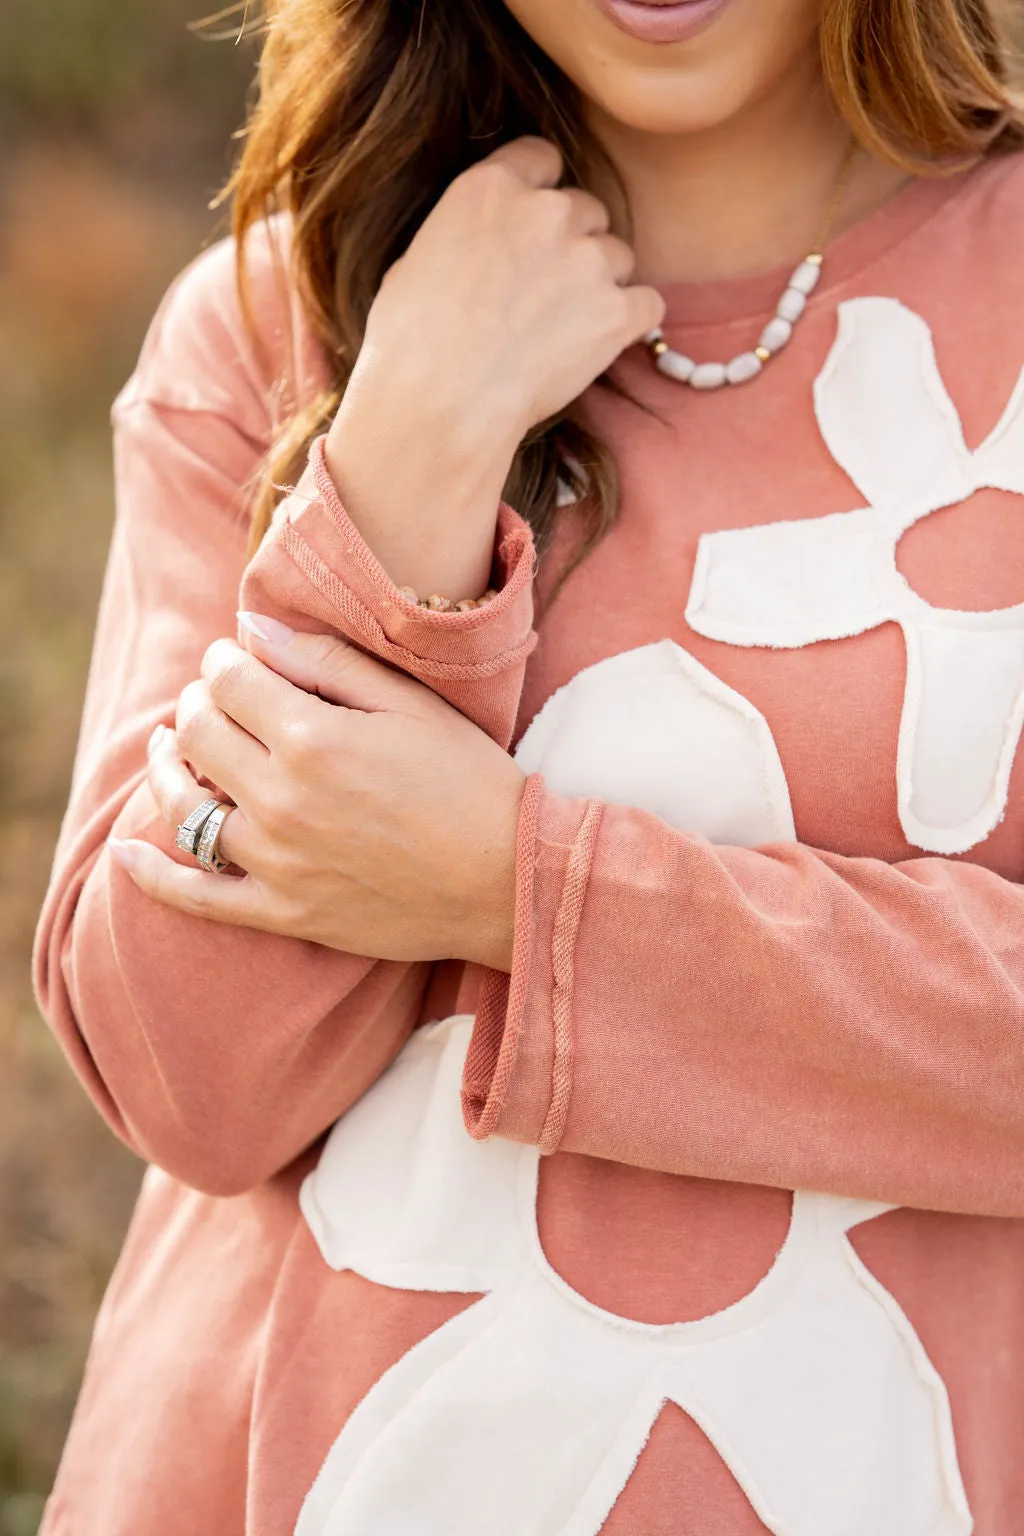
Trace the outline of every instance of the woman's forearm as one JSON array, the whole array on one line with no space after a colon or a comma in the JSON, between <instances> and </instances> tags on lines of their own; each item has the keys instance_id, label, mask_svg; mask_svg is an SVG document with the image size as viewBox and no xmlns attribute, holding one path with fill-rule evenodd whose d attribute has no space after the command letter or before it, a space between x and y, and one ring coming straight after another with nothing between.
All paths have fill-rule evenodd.
<instances>
[{"instance_id":1,"label":"woman's forearm","mask_svg":"<svg viewBox=\"0 0 1024 1536\"><path fill-rule=\"evenodd\" d=\"M758 850L715 846L629 807L566 800L536 786L524 802L519 844L520 891L514 974L488 982L467 1067L467 1110L472 1129L676 1174L830 1192L908 1205L986 1215L1024 1216L1024 896L1019 885L971 863L924 857L893 865L785 844Z\"/></svg>"}]
</instances>

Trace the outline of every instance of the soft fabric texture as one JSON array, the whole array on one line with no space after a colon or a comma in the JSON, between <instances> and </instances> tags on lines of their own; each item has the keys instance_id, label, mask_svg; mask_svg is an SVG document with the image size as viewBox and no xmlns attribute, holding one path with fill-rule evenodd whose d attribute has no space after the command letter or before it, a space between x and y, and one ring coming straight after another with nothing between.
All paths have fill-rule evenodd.
<instances>
[{"instance_id":1,"label":"soft fabric texture","mask_svg":"<svg viewBox=\"0 0 1024 1536\"><path fill-rule=\"evenodd\" d=\"M946 1391L904 1315L857 1259L844 1233L887 1207L797 1191L789 1231L769 1274L735 1305L702 1320L660 1326L629 1321L592 1305L549 1268L538 1240L535 1213L539 1150L496 1138L474 1145L459 1120L457 1089L473 1020L454 1019L418 1032L389 1071L334 1128L318 1170L303 1184L303 1207L327 1263L395 1288L490 1293L421 1343L381 1379L346 1424L305 1502L295 1536L354 1536L361 1531L417 1532L419 1536L595 1536L620 1494L666 1400L685 1408L709 1436L767 1527L778 1536L960 1536L972 1527L958 1470Z\"/></svg>"},{"instance_id":2,"label":"soft fabric texture","mask_svg":"<svg viewBox=\"0 0 1024 1536\"><path fill-rule=\"evenodd\" d=\"M735 1305L696 1321L652 1326L596 1308L549 1267L539 1240L535 1215L540 1148L503 1140L471 1141L459 1115L459 1087L474 1020L457 1018L417 1032L382 1079L337 1123L299 1198L325 1262L391 1288L486 1294L385 1373L343 1428L303 1506L295 1536L354 1536L363 1531L416 1531L419 1536L596 1536L623 1488L666 1401L687 1411L716 1447L765 1525L781 1536L958 1536L971 1530L947 1394L906 1316L858 1260L844 1234L892 1207L803 1191L795 1191L789 1231L768 1275ZM667 823L733 846L759 846L794 834L787 787L767 723L676 644L667 640L595 664L549 698L519 743L515 758L563 794L594 795L657 813Z\"/></svg>"},{"instance_id":3,"label":"soft fabric texture","mask_svg":"<svg viewBox=\"0 0 1024 1536\"><path fill-rule=\"evenodd\" d=\"M45 1529L46 1536L285 1536L351 1414L393 1367L474 1302L464 1294L397 1289L325 1263L297 1203L325 1131L377 1081L419 1025L476 1010L462 1093L468 1129L540 1148L536 1225L547 1265L594 1307L644 1325L690 1322L739 1303L769 1271L789 1232L793 1188L904 1207L854 1227L849 1240L868 1273L895 1301L948 1391L959 1464L978 1536L1024 1533L1024 1305L1024 782L1019 754L982 789L968 774L952 799L900 749L908 644L890 612L866 613L824 639L812 607L824 570L810 561L787 636L712 634L710 606L686 619L700 540L727 625L741 584L786 602L786 561L760 561L755 547L776 526L910 506L912 458L860 435L857 461L819 427L813 388L837 342L839 303L896 301L934 346L937 373L972 453L990 436L1012 400L1024 359L1024 164L1009 159L950 180L914 184L834 244L797 338L755 383L699 397L659 376L641 347L615 365L636 403L595 388L585 404L622 467L622 513L613 531L545 604L578 531L572 508L534 583L531 539L511 508L502 510L495 559L502 598L470 615L431 615L404 602L349 522L317 454L243 581L250 476L280 416L323 378L323 361L272 256L281 225L252 240L254 344L234 296L231 247L210 251L169 292L117 411L118 514L73 789L39 937L37 972L41 1001L81 1078L115 1131L153 1163L103 1312ZM173 844L144 786L145 745L216 636L232 632L241 605L346 635L425 679L501 741L516 742L550 697L587 669L667 640L708 671L740 739L768 730L788 786L796 841L727 847L644 808L570 795L534 776L520 817L514 974L383 963L188 918L144 898L104 849L108 832ZM950 505L906 522L894 565L926 608L988 614L1024 600L1021 495L973 480ZM752 1536L766 1527L694 1418L668 1404L602 1528L615 1536ZM667 340L699 358L739 351L771 313L784 272L668 291ZM927 769L965 704L957 647L926 658L948 681L946 714L925 666L915 744ZM985 673L970 718L1014 733L1013 689ZM910 839L918 824L962 834L953 858ZM938 474L956 437L946 407L928 447ZM1013 632L1003 618L942 629L967 640ZM1006 475L1020 473L1020 450L1008 436ZM830 419L858 426L839 397Z\"/></svg>"}]
</instances>

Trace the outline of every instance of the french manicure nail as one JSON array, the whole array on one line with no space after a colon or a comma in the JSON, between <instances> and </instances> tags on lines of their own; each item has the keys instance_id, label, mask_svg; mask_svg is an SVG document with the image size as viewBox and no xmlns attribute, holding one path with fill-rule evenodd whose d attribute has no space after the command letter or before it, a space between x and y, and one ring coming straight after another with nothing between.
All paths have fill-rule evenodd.
<instances>
[{"instance_id":1,"label":"french manicure nail","mask_svg":"<svg viewBox=\"0 0 1024 1536\"><path fill-rule=\"evenodd\" d=\"M111 855L117 862L130 872L136 867L138 858L137 851L132 843L110 836L107 840Z\"/></svg>"},{"instance_id":2,"label":"french manicure nail","mask_svg":"<svg viewBox=\"0 0 1024 1536\"><path fill-rule=\"evenodd\" d=\"M161 723L156 726L149 739L147 745L147 757L151 757L162 739L167 727Z\"/></svg>"},{"instance_id":3,"label":"french manicure nail","mask_svg":"<svg viewBox=\"0 0 1024 1536\"><path fill-rule=\"evenodd\" d=\"M242 610L237 613L239 624L256 638L265 644L281 647L289 645L293 639L295 633L289 626L269 616Z\"/></svg>"}]
</instances>

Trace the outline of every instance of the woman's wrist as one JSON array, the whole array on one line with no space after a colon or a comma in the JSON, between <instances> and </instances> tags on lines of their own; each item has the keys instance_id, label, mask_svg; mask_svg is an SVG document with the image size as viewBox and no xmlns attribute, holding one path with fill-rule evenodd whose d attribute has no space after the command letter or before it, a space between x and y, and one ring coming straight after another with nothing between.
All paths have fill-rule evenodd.
<instances>
[{"instance_id":1,"label":"woman's wrist","mask_svg":"<svg viewBox=\"0 0 1024 1536\"><path fill-rule=\"evenodd\" d=\"M512 430L502 430L481 410L431 398L428 386L415 390L399 385L385 393L355 376L325 441L325 464L351 520L395 584L426 596L437 591L455 600L480 597L490 585L497 511L518 438Z\"/></svg>"},{"instance_id":2,"label":"woman's wrist","mask_svg":"<svg viewBox=\"0 0 1024 1536\"><path fill-rule=\"evenodd\" d=\"M520 816L527 779L511 758L505 758L507 771L496 775L492 790L494 801L493 833L474 861L472 886L466 905L468 916L463 939L457 950L457 957L501 971L512 972L516 911L516 873Z\"/></svg>"}]
</instances>

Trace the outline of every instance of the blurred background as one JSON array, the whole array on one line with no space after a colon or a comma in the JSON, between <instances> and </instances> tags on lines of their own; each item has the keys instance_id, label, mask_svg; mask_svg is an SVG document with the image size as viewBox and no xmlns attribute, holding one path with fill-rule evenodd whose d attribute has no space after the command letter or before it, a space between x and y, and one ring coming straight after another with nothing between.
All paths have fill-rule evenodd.
<instances>
[{"instance_id":1,"label":"blurred background","mask_svg":"<svg viewBox=\"0 0 1024 1536\"><path fill-rule=\"evenodd\" d=\"M69 1072L34 1008L28 970L32 933L67 792L95 612L113 513L108 410L132 368L146 324L168 280L225 225L207 206L225 177L254 65L253 46L232 41L232 15L196 34L204 0L0 0L0 1536L34 1536L78 1387L91 1325L131 1209L142 1168L107 1132Z\"/></svg>"}]
</instances>

